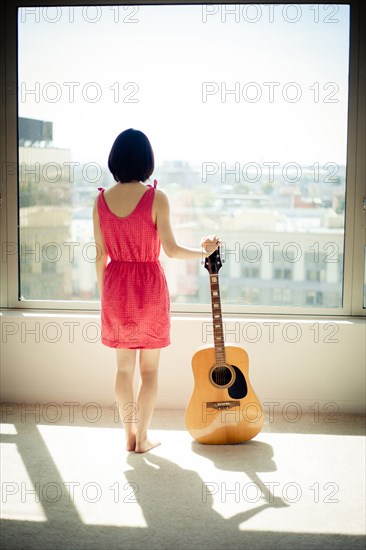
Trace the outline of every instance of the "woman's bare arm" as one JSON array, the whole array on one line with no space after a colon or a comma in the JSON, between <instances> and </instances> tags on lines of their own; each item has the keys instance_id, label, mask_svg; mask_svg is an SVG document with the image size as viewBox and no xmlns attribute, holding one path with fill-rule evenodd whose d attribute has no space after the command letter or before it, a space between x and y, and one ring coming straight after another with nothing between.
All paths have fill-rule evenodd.
<instances>
[{"instance_id":1,"label":"woman's bare arm","mask_svg":"<svg viewBox=\"0 0 366 550\"><path fill-rule=\"evenodd\" d=\"M106 267L108 259L108 254L105 245L100 225L98 212L97 203L98 198L96 198L94 203L93 212L93 216L94 238L96 245L96 267L98 286L99 294L102 298L103 282L103 277L104 271Z\"/></svg>"},{"instance_id":2,"label":"woman's bare arm","mask_svg":"<svg viewBox=\"0 0 366 550\"><path fill-rule=\"evenodd\" d=\"M155 195L156 221L159 237L163 248L168 257L180 259L202 258L211 254L217 249L220 243L219 238L215 235L201 239L201 248L195 248L183 247L176 242L171 226L170 219L170 210L168 198L166 196L162 191L158 190Z\"/></svg>"}]
</instances>

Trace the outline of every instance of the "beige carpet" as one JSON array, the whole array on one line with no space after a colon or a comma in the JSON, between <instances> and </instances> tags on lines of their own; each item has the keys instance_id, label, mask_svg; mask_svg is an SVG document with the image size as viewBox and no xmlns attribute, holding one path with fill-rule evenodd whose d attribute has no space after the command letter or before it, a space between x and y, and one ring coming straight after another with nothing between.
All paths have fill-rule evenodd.
<instances>
[{"instance_id":1,"label":"beige carpet","mask_svg":"<svg viewBox=\"0 0 366 550\"><path fill-rule=\"evenodd\" d=\"M153 422L154 436L159 437L163 445L144 455L124 452L123 432L112 410L100 409L100 418L95 418L96 409L76 407L72 418L71 408L63 407L61 420L51 422L57 413L56 407L33 407L35 414L27 412L24 405L6 405L1 427L2 507L1 543L3 549L211 549L355 549L365 548L365 475L364 420L361 416L337 415L318 418L317 414L303 415L297 423L280 415L266 421L263 431L251 443L229 446L205 446L194 442L184 430L184 411L156 411Z\"/></svg>"}]
</instances>

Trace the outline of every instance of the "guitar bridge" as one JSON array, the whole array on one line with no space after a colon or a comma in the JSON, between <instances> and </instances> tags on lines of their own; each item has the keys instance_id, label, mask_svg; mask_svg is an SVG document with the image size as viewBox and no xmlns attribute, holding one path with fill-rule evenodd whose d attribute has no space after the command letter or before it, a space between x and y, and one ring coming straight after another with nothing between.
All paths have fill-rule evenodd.
<instances>
[{"instance_id":1,"label":"guitar bridge","mask_svg":"<svg viewBox=\"0 0 366 550\"><path fill-rule=\"evenodd\" d=\"M207 402L206 404L206 408L208 409L227 410L236 407L240 405L240 401L224 401L222 402Z\"/></svg>"}]
</instances>

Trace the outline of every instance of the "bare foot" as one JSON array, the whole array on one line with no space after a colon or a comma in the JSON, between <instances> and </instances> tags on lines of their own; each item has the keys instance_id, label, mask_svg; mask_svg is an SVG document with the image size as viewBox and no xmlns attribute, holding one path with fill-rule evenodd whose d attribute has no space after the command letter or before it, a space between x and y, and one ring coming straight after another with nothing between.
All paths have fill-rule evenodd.
<instances>
[{"instance_id":1,"label":"bare foot","mask_svg":"<svg viewBox=\"0 0 366 550\"><path fill-rule=\"evenodd\" d=\"M143 453L148 451L160 445L160 441L154 441L156 440L151 441L147 439L137 444L137 442L134 450L135 450L136 453Z\"/></svg>"},{"instance_id":2,"label":"bare foot","mask_svg":"<svg viewBox=\"0 0 366 550\"><path fill-rule=\"evenodd\" d=\"M126 440L126 450L129 451L133 451L135 450L136 442L136 435L134 434L132 434L128 436Z\"/></svg>"}]
</instances>

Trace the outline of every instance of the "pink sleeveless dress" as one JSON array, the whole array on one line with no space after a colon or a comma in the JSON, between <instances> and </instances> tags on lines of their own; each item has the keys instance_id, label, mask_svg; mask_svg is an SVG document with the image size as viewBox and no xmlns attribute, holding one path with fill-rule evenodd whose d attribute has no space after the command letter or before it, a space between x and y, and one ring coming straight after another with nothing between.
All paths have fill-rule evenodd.
<instances>
[{"instance_id":1,"label":"pink sleeveless dress","mask_svg":"<svg viewBox=\"0 0 366 550\"><path fill-rule=\"evenodd\" d=\"M161 245L156 226L152 220L152 207L157 183L154 179L154 187L149 185L131 214L122 218L112 213L107 204L104 195L105 187L98 187L99 193L97 204L100 224L106 248L110 259L103 274L103 290L101 300L101 343L112 348L143 349L153 349L167 347L170 343L170 299L164 271L158 259Z\"/></svg>"}]
</instances>

